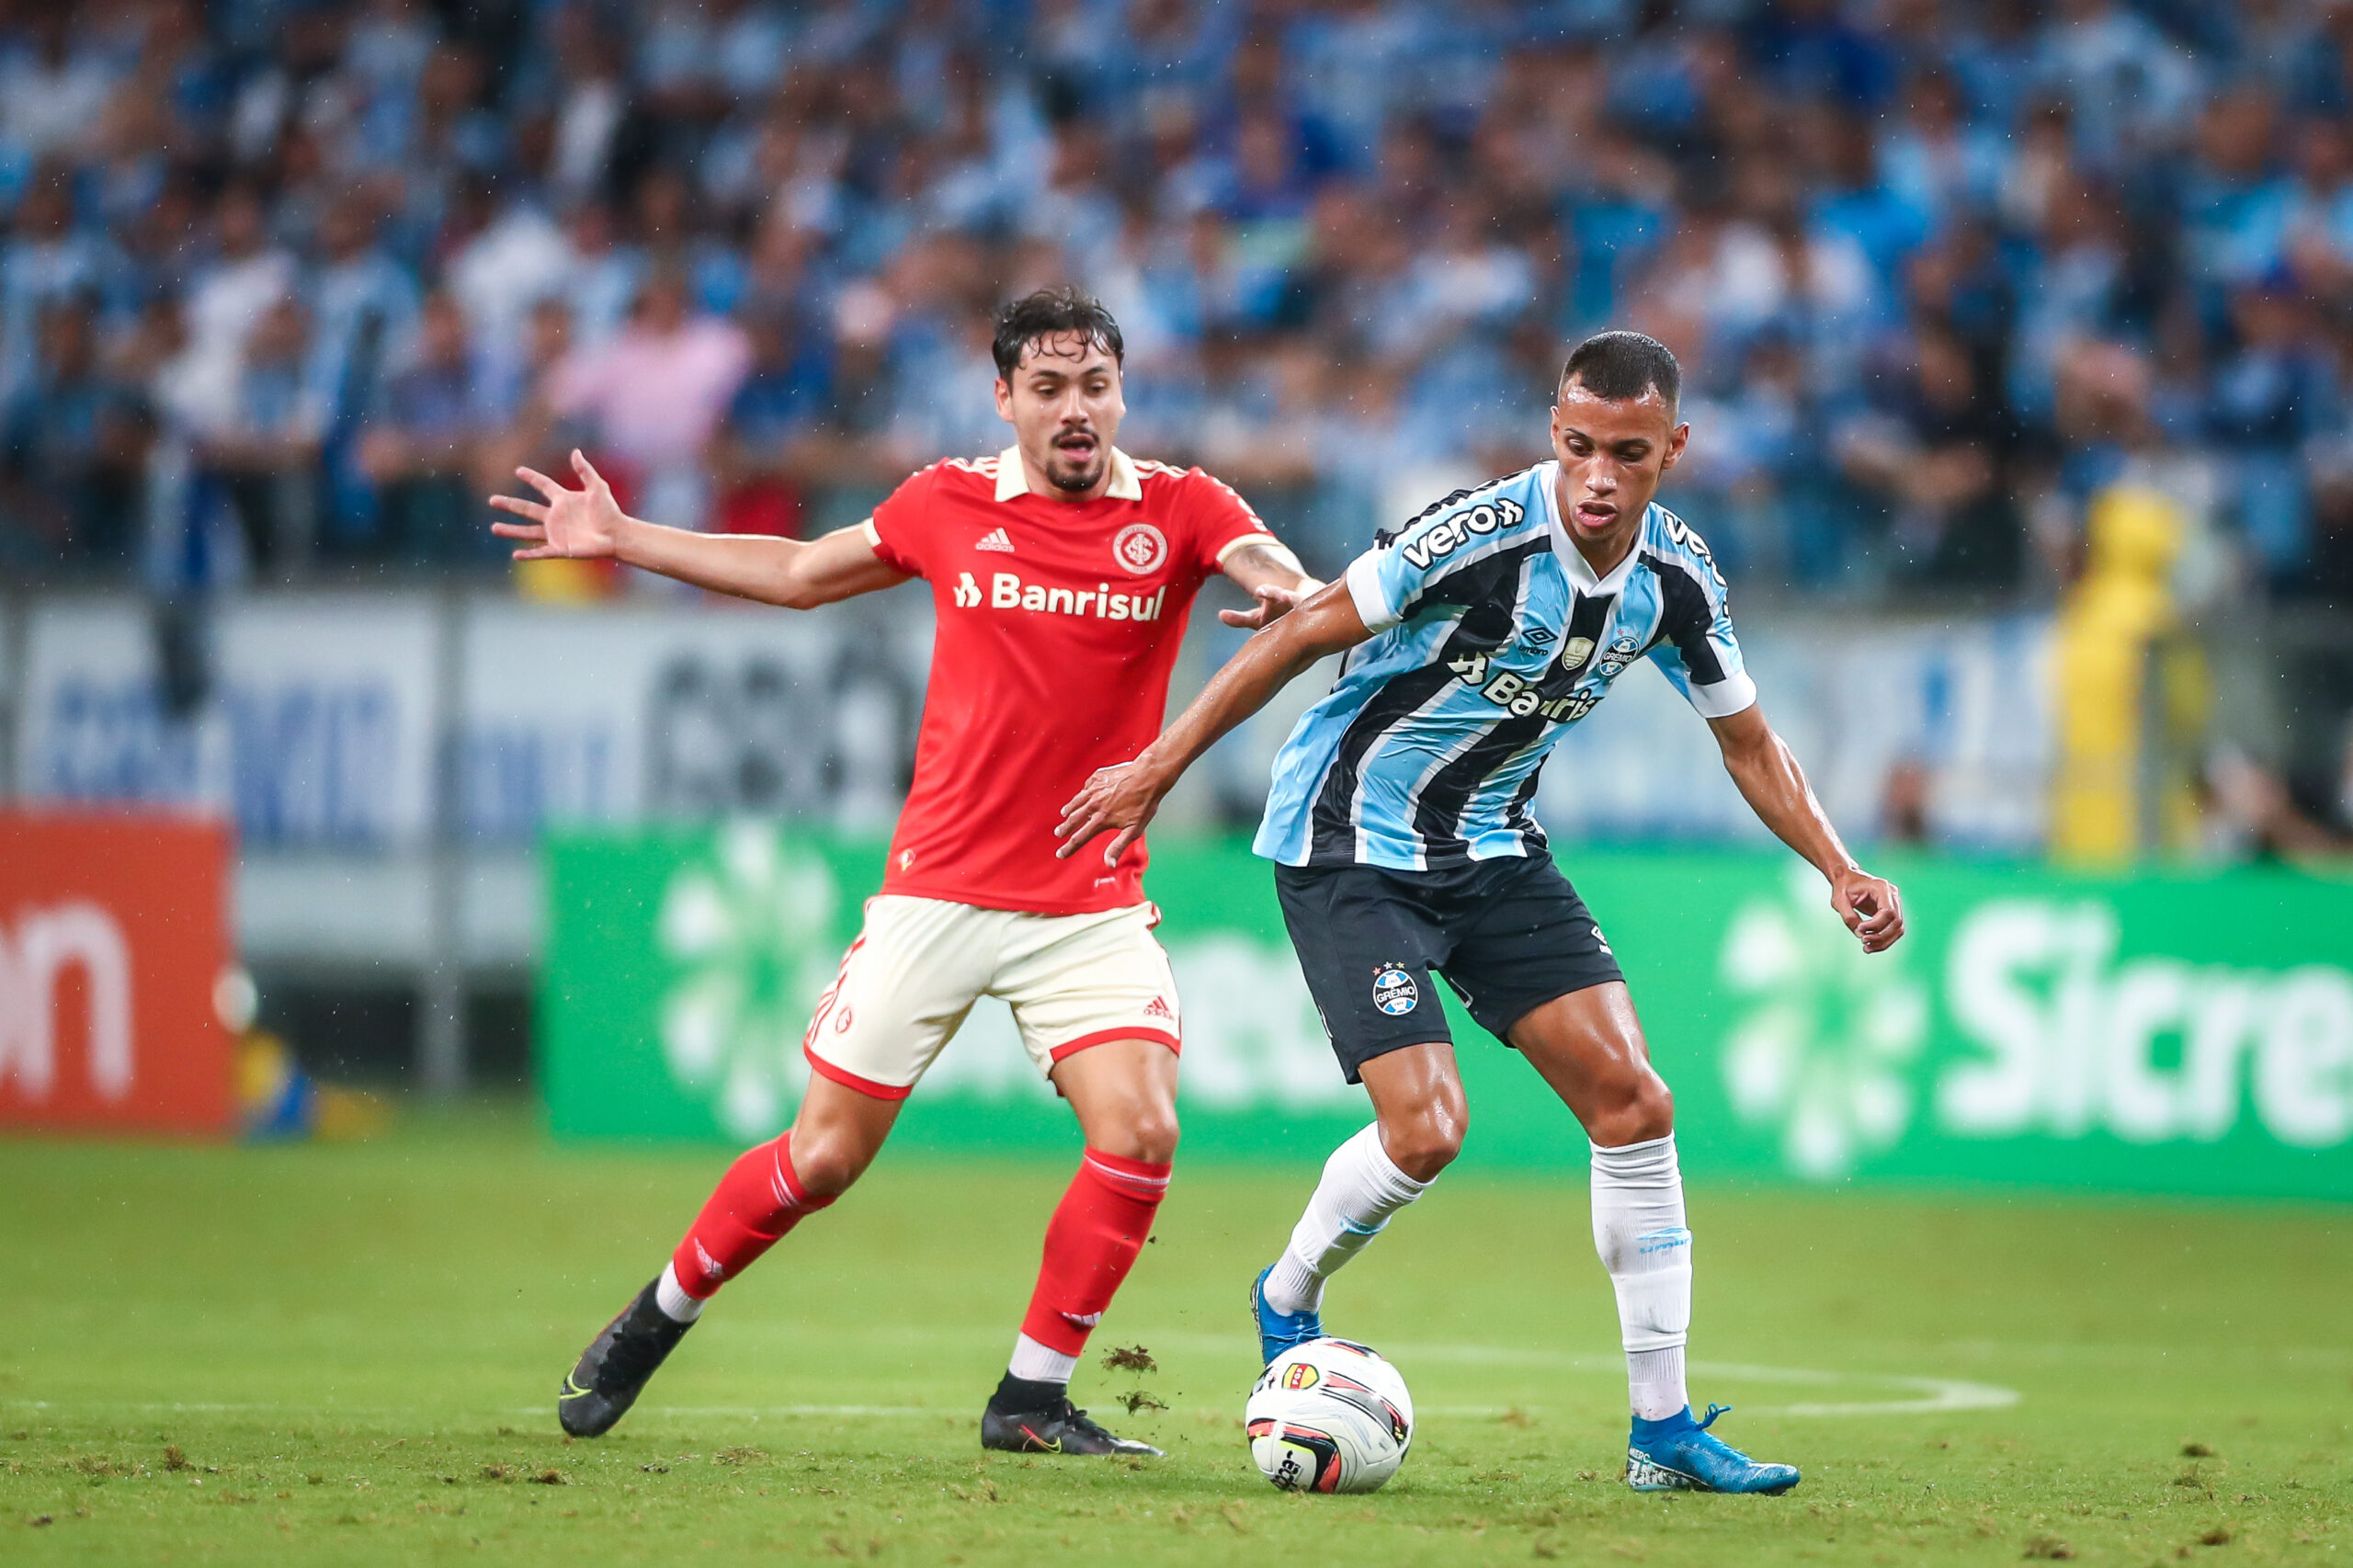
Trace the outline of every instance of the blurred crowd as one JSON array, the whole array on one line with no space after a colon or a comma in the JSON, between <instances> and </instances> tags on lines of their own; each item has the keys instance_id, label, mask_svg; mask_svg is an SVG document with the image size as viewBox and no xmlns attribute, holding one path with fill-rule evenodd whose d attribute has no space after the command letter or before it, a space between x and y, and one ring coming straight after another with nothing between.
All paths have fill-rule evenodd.
<instances>
[{"instance_id":1,"label":"blurred crowd","mask_svg":"<svg viewBox=\"0 0 2353 1568\"><path fill-rule=\"evenodd\" d=\"M1545 409L1565 344L1605 324L1651 330L1684 357L1692 449L1669 494L1746 583L1802 594L2046 596L2078 567L2087 501L2124 479L2158 485L2192 517L2200 594L2353 595L2353 5L2332 0L17 0L0 6L0 574L111 575L164 588L367 566L497 562L479 498L514 467L585 444L642 515L704 528L801 533L853 520L912 467L1004 444L989 397L986 311L1005 294L1070 278L1104 297L1126 329L1130 450L1211 466L1327 570L1444 488L1542 456Z\"/></svg>"}]
</instances>

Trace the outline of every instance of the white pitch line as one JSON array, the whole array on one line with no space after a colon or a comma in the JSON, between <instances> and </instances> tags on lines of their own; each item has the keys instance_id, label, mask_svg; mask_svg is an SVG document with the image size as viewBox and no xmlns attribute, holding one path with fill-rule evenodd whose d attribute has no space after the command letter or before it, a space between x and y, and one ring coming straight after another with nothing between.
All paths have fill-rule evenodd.
<instances>
[{"instance_id":1,"label":"white pitch line","mask_svg":"<svg viewBox=\"0 0 2353 1568\"><path fill-rule=\"evenodd\" d=\"M1902 1415L2009 1408L2023 1399L2019 1391L1984 1382L1902 1374L1854 1372L1699 1361L1689 1368L1697 1375L1750 1382L1794 1383L1820 1387L1851 1384L1893 1385L1905 1397L1875 1400L1816 1401L1743 1407L1750 1415L1838 1418ZM1612 1376L1622 1375L1624 1361L1620 1355L1460 1344L1392 1346L1393 1361L1532 1368ZM328 1407L272 1403L90 1401L51 1402L0 1399L0 1408L66 1413L79 1410L181 1414L267 1414L319 1419L366 1417L398 1420L413 1413L382 1406ZM648 1412L688 1418L747 1419L869 1418L915 1419L958 1415L957 1410L904 1405L793 1403L758 1406L652 1406ZM1420 1414L1443 1418L1485 1419L1540 1406L1427 1406ZM545 1408L534 1405L498 1412L440 1415L438 1425L491 1415L539 1417ZM1232 1348L1227 1339L1205 1335L1154 1335L1161 1343Z\"/></svg>"}]
</instances>

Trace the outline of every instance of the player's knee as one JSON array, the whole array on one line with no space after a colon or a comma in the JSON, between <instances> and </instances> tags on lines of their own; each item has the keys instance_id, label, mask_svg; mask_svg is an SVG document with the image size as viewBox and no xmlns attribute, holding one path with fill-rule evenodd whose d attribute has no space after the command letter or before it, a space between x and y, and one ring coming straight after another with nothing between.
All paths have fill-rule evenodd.
<instances>
[{"instance_id":1,"label":"player's knee","mask_svg":"<svg viewBox=\"0 0 2353 1568\"><path fill-rule=\"evenodd\" d=\"M1139 1105L1122 1117L1109 1137L1101 1141L1102 1152L1149 1164L1167 1164L1172 1162L1179 1139L1179 1126L1175 1106L1163 1100Z\"/></svg>"},{"instance_id":2,"label":"player's knee","mask_svg":"<svg viewBox=\"0 0 2353 1568\"><path fill-rule=\"evenodd\" d=\"M797 1129L790 1146L794 1172L803 1190L813 1196L833 1197L847 1191L863 1174L875 1153L859 1141L829 1128Z\"/></svg>"},{"instance_id":3,"label":"player's knee","mask_svg":"<svg viewBox=\"0 0 2353 1568\"><path fill-rule=\"evenodd\" d=\"M1615 1147L1665 1137L1673 1131L1673 1096L1666 1084L1646 1062L1636 1062L1620 1081L1609 1085L1588 1132L1594 1142L1606 1147Z\"/></svg>"},{"instance_id":4,"label":"player's knee","mask_svg":"<svg viewBox=\"0 0 2353 1568\"><path fill-rule=\"evenodd\" d=\"M1405 1176L1416 1181L1431 1181L1460 1154L1467 1127L1467 1115L1460 1101L1419 1108L1408 1116L1382 1121L1382 1145L1390 1159Z\"/></svg>"}]
</instances>

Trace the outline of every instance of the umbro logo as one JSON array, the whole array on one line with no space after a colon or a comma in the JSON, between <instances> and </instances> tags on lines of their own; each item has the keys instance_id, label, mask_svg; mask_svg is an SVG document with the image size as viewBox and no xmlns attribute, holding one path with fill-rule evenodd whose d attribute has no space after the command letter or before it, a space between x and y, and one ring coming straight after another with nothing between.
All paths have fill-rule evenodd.
<instances>
[{"instance_id":1,"label":"umbro logo","mask_svg":"<svg viewBox=\"0 0 2353 1568\"><path fill-rule=\"evenodd\" d=\"M1015 547L1006 530L1001 527L993 530L979 540L975 546L976 550L1008 553L1015 553Z\"/></svg>"},{"instance_id":2,"label":"umbro logo","mask_svg":"<svg viewBox=\"0 0 2353 1568\"><path fill-rule=\"evenodd\" d=\"M1554 633L1541 626L1529 628L1523 635L1526 642L1540 647L1550 644L1554 639Z\"/></svg>"}]
</instances>

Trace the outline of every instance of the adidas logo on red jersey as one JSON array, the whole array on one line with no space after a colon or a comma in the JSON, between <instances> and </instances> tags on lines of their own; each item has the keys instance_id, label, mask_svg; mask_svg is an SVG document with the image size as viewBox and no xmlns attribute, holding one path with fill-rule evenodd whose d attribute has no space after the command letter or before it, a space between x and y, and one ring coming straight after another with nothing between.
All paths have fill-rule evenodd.
<instances>
[{"instance_id":1,"label":"adidas logo on red jersey","mask_svg":"<svg viewBox=\"0 0 2353 1568\"><path fill-rule=\"evenodd\" d=\"M1015 552L1015 546L1004 528L1000 527L993 530L979 540L975 546L976 550L1009 553Z\"/></svg>"}]
</instances>

